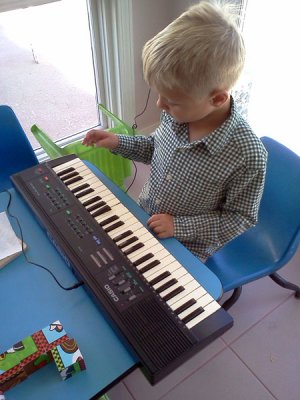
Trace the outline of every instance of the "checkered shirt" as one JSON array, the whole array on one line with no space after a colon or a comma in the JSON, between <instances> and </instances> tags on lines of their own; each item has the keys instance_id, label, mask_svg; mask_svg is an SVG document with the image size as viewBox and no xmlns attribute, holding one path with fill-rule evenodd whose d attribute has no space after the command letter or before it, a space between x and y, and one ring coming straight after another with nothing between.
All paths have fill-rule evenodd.
<instances>
[{"instance_id":1,"label":"checkered shirt","mask_svg":"<svg viewBox=\"0 0 300 400\"><path fill-rule=\"evenodd\" d=\"M113 152L130 159L151 165L150 175L143 188L138 201L141 207L149 214L166 213L174 216L175 235L192 253L204 260L232 239L257 223L259 205L263 190L267 157L267 153L262 143L237 111L233 99L231 99L231 113L228 119L218 128L201 140L189 142L188 124L177 122L163 110L161 117L161 124L151 136L138 135L134 137L120 135L119 145Z\"/></svg>"}]
</instances>

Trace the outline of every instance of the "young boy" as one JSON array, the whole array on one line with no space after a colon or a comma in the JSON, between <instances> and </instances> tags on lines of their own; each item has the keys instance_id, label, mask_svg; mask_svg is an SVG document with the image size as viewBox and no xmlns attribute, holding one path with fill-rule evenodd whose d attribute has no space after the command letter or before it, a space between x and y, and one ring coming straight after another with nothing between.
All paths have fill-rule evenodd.
<instances>
[{"instance_id":1,"label":"young boy","mask_svg":"<svg viewBox=\"0 0 300 400\"><path fill-rule=\"evenodd\" d=\"M238 113L234 102L229 93L242 71L245 55L243 40L226 6L202 1L185 12L145 45L143 51L143 67L146 82L158 92L157 106L162 110L160 126L151 137L116 135L97 129L88 132L83 142L87 146L101 146L130 159L152 165L150 175L139 196L139 205L151 215L147 224L159 238L175 237L203 261L232 239L256 224L259 205L263 190L267 154L260 140L256 137L247 123Z\"/></svg>"}]
</instances>

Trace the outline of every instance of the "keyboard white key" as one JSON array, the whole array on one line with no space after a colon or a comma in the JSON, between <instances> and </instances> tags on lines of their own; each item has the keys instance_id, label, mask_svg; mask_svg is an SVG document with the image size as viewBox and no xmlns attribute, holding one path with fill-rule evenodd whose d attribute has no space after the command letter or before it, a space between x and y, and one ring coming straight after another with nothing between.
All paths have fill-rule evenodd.
<instances>
[{"instance_id":1,"label":"keyboard white key","mask_svg":"<svg viewBox=\"0 0 300 400\"><path fill-rule=\"evenodd\" d=\"M74 167L75 169L81 166L85 166L85 168L87 168L83 162L78 158L71 160L55 167L53 167L53 169L57 174L61 171L65 171L66 170L70 167Z\"/></svg>"},{"instance_id":2,"label":"keyboard white key","mask_svg":"<svg viewBox=\"0 0 300 400\"><path fill-rule=\"evenodd\" d=\"M143 254L151 252L152 249L154 248L158 249L159 244L155 238L153 238L144 243L140 242L139 241L139 246L135 251L131 251L129 252L130 249L125 249L124 253L126 254L129 259L134 260L140 257L140 254ZM129 248L131 247L130 245Z\"/></svg>"},{"instance_id":3,"label":"keyboard white key","mask_svg":"<svg viewBox=\"0 0 300 400\"><path fill-rule=\"evenodd\" d=\"M175 261L175 258L171 255L169 253L169 255L159 260L159 264L158 265L147 270L148 271L143 271L144 268L153 261L153 258L152 258L147 261L145 261L136 266L137 269L142 271L140 272L143 273L144 277L146 273L150 274L154 271L150 271L152 270L152 268L161 268L165 265L169 265L171 262ZM155 256L157 255L153 255L153 257Z\"/></svg>"},{"instance_id":4,"label":"keyboard white key","mask_svg":"<svg viewBox=\"0 0 300 400\"><path fill-rule=\"evenodd\" d=\"M87 175L86 175L85 179L81 174L78 174L78 177L82 177L82 179L73 183L68 183L68 180L65 181L66 186L72 191L75 188L79 186L84 183L85 184L89 184L90 186L94 183L95 184L97 183L96 179L97 179L95 175L91 173ZM72 181L72 178L69 180Z\"/></svg>"},{"instance_id":5,"label":"keyboard white key","mask_svg":"<svg viewBox=\"0 0 300 400\"><path fill-rule=\"evenodd\" d=\"M173 311L177 309L187 302L192 299L198 300L199 298L203 296L207 293L205 289L201 286L199 285L196 289L189 291L187 289L183 297L182 295L182 298L176 301L171 303L170 305Z\"/></svg>"},{"instance_id":6,"label":"keyboard white key","mask_svg":"<svg viewBox=\"0 0 300 400\"><path fill-rule=\"evenodd\" d=\"M204 312L192 319L190 322L186 323L187 328L191 329L194 326L198 324L212 314L221 308L221 306L215 301L210 302L205 308Z\"/></svg>"},{"instance_id":7,"label":"keyboard white key","mask_svg":"<svg viewBox=\"0 0 300 400\"><path fill-rule=\"evenodd\" d=\"M115 241L117 237L121 235L127 231L131 231L133 232L137 229L141 228L143 225L134 218L130 219L128 219L124 224L124 225L108 233L109 236Z\"/></svg>"},{"instance_id":8,"label":"keyboard white key","mask_svg":"<svg viewBox=\"0 0 300 400\"><path fill-rule=\"evenodd\" d=\"M163 246L158 242L157 243L157 244L153 246L149 249L142 249L142 251L137 254L133 254L128 256L129 260L134 263L137 259L150 252L155 254L157 252L162 251ZM157 256L159 259L158 255Z\"/></svg>"},{"instance_id":9,"label":"keyboard white key","mask_svg":"<svg viewBox=\"0 0 300 400\"><path fill-rule=\"evenodd\" d=\"M183 277L178 278L177 283L174 283L173 287L171 288L169 288L161 292L160 294L162 298L168 294L173 290L179 287L179 286L183 286L184 287L191 282L195 282L194 278L188 273L187 273L182 276Z\"/></svg>"},{"instance_id":10,"label":"keyboard white key","mask_svg":"<svg viewBox=\"0 0 300 400\"><path fill-rule=\"evenodd\" d=\"M199 283L195 280L192 280L186 284L184 288L185 290L177 295L173 297L169 300L168 299L167 303L172 309L172 305L184 297L189 293L194 290L200 287ZM167 292L166 294L168 294Z\"/></svg>"},{"instance_id":11,"label":"keyboard white key","mask_svg":"<svg viewBox=\"0 0 300 400\"><path fill-rule=\"evenodd\" d=\"M168 261L168 257L165 257L158 265L143 273L143 276L148 280L154 279L156 277L160 274L167 271L171 272L171 273L177 269L182 267L180 263L176 261L172 262ZM167 260L167 262L163 261Z\"/></svg>"},{"instance_id":12,"label":"keyboard white key","mask_svg":"<svg viewBox=\"0 0 300 400\"><path fill-rule=\"evenodd\" d=\"M139 229L141 230L136 231L131 234L127 236L122 240L118 242L118 247L121 248L123 249L121 250L126 250L126 248L133 244L137 243L141 243L145 244L154 237L144 228L144 231L145 229L147 233L143 234L145 235L140 236L138 232L143 232L143 228Z\"/></svg>"},{"instance_id":13,"label":"keyboard white key","mask_svg":"<svg viewBox=\"0 0 300 400\"><path fill-rule=\"evenodd\" d=\"M150 284L152 280L158 279L165 274L169 274L170 275L161 280L156 284L152 287L155 289L161 292L161 289L167 283L171 280L175 282L171 285L173 286L177 284L182 284L180 279L181 279L185 282L187 282L194 278L189 274L187 272L185 268L182 267L177 269L171 273L170 271L165 271L149 281ZM171 286L170 288L166 288L165 290L169 290L173 288ZM163 291L162 291L163 294L165 292Z\"/></svg>"},{"instance_id":14,"label":"keyboard white key","mask_svg":"<svg viewBox=\"0 0 300 400\"><path fill-rule=\"evenodd\" d=\"M120 217L130 212L129 211L129 210L120 203L118 203L109 210L105 212L102 214L95 216L95 220L99 223L100 223L109 217L113 215L117 215Z\"/></svg>"}]
</instances>

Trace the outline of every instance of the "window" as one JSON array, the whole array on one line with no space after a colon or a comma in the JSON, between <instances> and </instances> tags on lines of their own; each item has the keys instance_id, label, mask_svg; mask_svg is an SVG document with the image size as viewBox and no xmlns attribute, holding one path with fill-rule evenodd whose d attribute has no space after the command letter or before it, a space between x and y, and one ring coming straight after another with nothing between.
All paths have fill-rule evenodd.
<instances>
[{"instance_id":1,"label":"window","mask_svg":"<svg viewBox=\"0 0 300 400\"><path fill-rule=\"evenodd\" d=\"M134 104L133 70L132 66L131 47L132 40L127 40L131 33L131 0L65 0L50 2L46 0L19 0L10 2L3 0L7 7L0 15L0 44L2 56L0 60L0 103L10 105L16 113L34 148L40 147L30 132L30 128L34 123L39 126L55 140L65 139L72 140L74 135L87 130L96 125L108 125L98 112L97 102L102 102L113 112L124 118L132 119ZM131 106L125 105L121 96L124 91L131 94L132 102ZM26 8L9 9L28 4L50 3ZM126 23L115 25L121 19L126 19ZM0 12L4 7L0 0ZM126 51L126 60L122 55Z\"/></svg>"},{"instance_id":2,"label":"window","mask_svg":"<svg viewBox=\"0 0 300 400\"><path fill-rule=\"evenodd\" d=\"M258 136L271 136L300 155L300 144L298 114L298 95L300 87L300 82L298 77L299 71L298 42L300 31L297 12L298 6L297 0L291 0L287 5L277 1L269 0L258 2L254 0L248 0L245 16L244 33L248 56L247 73L245 77L250 86L250 90L248 110L248 120Z\"/></svg>"}]
</instances>

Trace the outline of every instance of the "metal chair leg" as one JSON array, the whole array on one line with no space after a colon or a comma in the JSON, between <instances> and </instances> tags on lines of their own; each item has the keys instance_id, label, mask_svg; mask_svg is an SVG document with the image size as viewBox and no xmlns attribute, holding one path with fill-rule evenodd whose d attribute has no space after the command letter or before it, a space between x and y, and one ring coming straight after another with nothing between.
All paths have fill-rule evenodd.
<instances>
[{"instance_id":1,"label":"metal chair leg","mask_svg":"<svg viewBox=\"0 0 300 400\"><path fill-rule=\"evenodd\" d=\"M230 298L225 301L222 305L222 309L223 308L226 310L228 310L238 299L239 298L242 291L242 287L239 287L234 289L232 294Z\"/></svg>"},{"instance_id":2,"label":"metal chair leg","mask_svg":"<svg viewBox=\"0 0 300 400\"><path fill-rule=\"evenodd\" d=\"M278 273L275 272L269 275L272 280L279 285L284 288L295 291L295 296L296 298L300 298L300 287L288 281L287 281L278 274Z\"/></svg>"}]
</instances>

